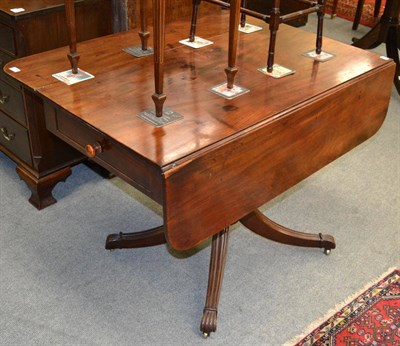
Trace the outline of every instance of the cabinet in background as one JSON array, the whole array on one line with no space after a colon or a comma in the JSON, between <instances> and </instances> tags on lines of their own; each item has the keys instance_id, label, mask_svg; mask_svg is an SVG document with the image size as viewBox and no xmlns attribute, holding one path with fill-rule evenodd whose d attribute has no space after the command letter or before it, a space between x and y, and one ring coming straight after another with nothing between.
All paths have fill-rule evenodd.
<instances>
[{"instance_id":1,"label":"cabinet in background","mask_svg":"<svg viewBox=\"0 0 400 346\"><path fill-rule=\"evenodd\" d=\"M36 208L41 209L56 202L52 194L52 190L57 183L66 179L71 173L70 166L81 161L83 156L48 132L45 126L42 103L28 90L23 89L5 75L3 67L6 63L14 59L67 45L68 39L67 34L63 0L0 0L0 150L17 163L17 171L20 177L26 182L32 193L29 200ZM78 42L112 33L112 23L111 0L76 0L76 18L78 33Z\"/></svg>"}]
</instances>

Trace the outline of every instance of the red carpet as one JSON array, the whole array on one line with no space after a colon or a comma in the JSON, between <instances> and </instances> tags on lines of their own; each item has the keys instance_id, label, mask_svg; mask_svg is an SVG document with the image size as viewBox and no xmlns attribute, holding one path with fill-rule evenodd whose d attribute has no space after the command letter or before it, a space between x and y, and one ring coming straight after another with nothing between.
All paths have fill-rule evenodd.
<instances>
[{"instance_id":1,"label":"red carpet","mask_svg":"<svg viewBox=\"0 0 400 346\"><path fill-rule=\"evenodd\" d=\"M337 16L352 21L354 20L358 0L338 0L338 3L336 13ZM373 0L365 0L361 18L360 24L365 25L371 27L375 25L379 20L379 15L377 19L373 15L374 11L374 7L375 1ZM333 0L326 0L326 13L331 14ZM380 16L383 12L385 2L386 1L382 0L382 4L380 12Z\"/></svg>"},{"instance_id":2,"label":"red carpet","mask_svg":"<svg viewBox=\"0 0 400 346\"><path fill-rule=\"evenodd\" d=\"M376 346L400 346L400 269L396 269L388 275L374 283L363 293L335 313L306 336L284 345L307 346Z\"/></svg>"}]
</instances>

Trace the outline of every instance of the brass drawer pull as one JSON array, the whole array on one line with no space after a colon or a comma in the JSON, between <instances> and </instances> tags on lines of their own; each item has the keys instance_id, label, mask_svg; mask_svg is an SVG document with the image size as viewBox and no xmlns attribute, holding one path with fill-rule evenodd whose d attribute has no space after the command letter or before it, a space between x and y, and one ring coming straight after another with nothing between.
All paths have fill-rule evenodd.
<instances>
[{"instance_id":1,"label":"brass drawer pull","mask_svg":"<svg viewBox=\"0 0 400 346\"><path fill-rule=\"evenodd\" d=\"M0 130L3 136L7 141L11 141L15 139L15 134L11 133L8 133L7 129L5 127L1 127Z\"/></svg>"},{"instance_id":2,"label":"brass drawer pull","mask_svg":"<svg viewBox=\"0 0 400 346\"><path fill-rule=\"evenodd\" d=\"M0 104L4 104L9 101L9 97L8 95L4 95L4 97L2 93L0 93Z\"/></svg>"},{"instance_id":3,"label":"brass drawer pull","mask_svg":"<svg viewBox=\"0 0 400 346\"><path fill-rule=\"evenodd\" d=\"M98 142L93 143L95 144L87 144L85 147L86 152L89 157L92 158L93 158L98 154L103 152L103 149L100 143Z\"/></svg>"}]
</instances>

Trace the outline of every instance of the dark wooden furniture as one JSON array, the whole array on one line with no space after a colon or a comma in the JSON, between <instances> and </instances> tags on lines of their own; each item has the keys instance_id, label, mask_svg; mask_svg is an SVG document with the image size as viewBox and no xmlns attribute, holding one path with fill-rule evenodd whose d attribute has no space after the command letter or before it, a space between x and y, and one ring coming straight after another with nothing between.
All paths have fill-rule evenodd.
<instances>
[{"instance_id":1,"label":"dark wooden furniture","mask_svg":"<svg viewBox=\"0 0 400 346\"><path fill-rule=\"evenodd\" d=\"M36 208L41 209L55 202L51 192L54 186L69 175L71 165L82 160L83 156L46 131L42 115L37 115L42 113L42 105L34 95L25 93L20 86L4 74L3 67L6 63L14 59L63 46L68 43L63 0L26 0L22 1L0 0L0 145L0 149L18 164L17 171L20 176L27 184L32 192L30 201ZM76 5L76 18L78 30L78 40L81 41L111 33L111 23L110 0L77 0ZM24 8L23 12L13 13L12 8Z\"/></svg>"},{"instance_id":2,"label":"dark wooden furniture","mask_svg":"<svg viewBox=\"0 0 400 346\"><path fill-rule=\"evenodd\" d=\"M213 41L213 45L197 50L178 44L179 40L187 37L188 22L171 23L166 33L165 70L166 106L183 115L183 119L157 128L136 115L153 106L153 56L135 58L121 49L141 41L136 32L129 32L97 39L80 44L80 68L95 75L94 79L70 86L52 79L51 75L65 68L67 47L13 62L22 71L17 73L6 70L29 96L42 103L47 128L58 137L132 185L163 206L164 224L154 229L137 233L116 233L107 237L106 248L131 248L161 244L167 241L177 250L189 249L213 236L207 297L200 328L206 335L216 330L218 304L228 244L229 226L239 221L249 229L264 237L287 244L331 249L336 246L332 236L297 232L274 223L257 210L260 206L323 167L370 137L378 130L385 118L390 95L394 64L376 55L329 39L325 40L326 48L337 57L322 64L301 55L315 46L315 35L283 25L277 53L281 62L297 71L294 75L275 80L257 71L264 63L266 57L261 48L268 37L268 28L251 35L239 34L237 62L240 72L236 77L239 83L251 89L249 93L231 100L224 99L210 92L208 88L224 80L228 41L228 19L225 15L200 18L199 35Z\"/></svg>"},{"instance_id":3,"label":"dark wooden furniture","mask_svg":"<svg viewBox=\"0 0 400 346\"><path fill-rule=\"evenodd\" d=\"M352 28L353 30L357 30L358 27L361 19L363 7L365 2L365 0L358 0L357 5L355 16L353 22ZM376 0L374 6L374 16L375 18L378 17L381 5L381 0Z\"/></svg>"},{"instance_id":4,"label":"dark wooden furniture","mask_svg":"<svg viewBox=\"0 0 400 346\"><path fill-rule=\"evenodd\" d=\"M400 42L400 27L399 23L400 11L400 0L387 0L384 11L379 21L366 35L359 39L354 39L353 47L354 46L365 49L371 49L376 47L385 42L386 46L387 56L393 59L396 64L396 70L394 78L394 83L399 94L400 94L400 62L399 58Z\"/></svg>"},{"instance_id":5,"label":"dark wooden furniture","mask_svg":"<svg viewBox=\"0 0 400 346\"><path fill-rule=\"evenodd\" d=\"M361 19L362 13L363 8L365 3L365 0L358 0L355 15L353 22L352 29L356 31L358 27ZM381 5L381 0L377 0L375 1L374 10L374 17L378 17ZM331 16L333 19L336 15L336 13L338 2L339 0L334 0L332 5L332 9Z\"/></svg>"},{"instance_id":6,"label":"dark wooden furniture","mask_svg":"<svg viewBox=\"0 0 400 346\"><path fill-rule=\"evenodd\" d=\"M317 32L316 46L315 50L317 54L321 54L322 44L322 36L324 12L324 0L301 0L300 3L307 5L307 9L302 9L298 11L286 14L281 13L280 6L281 0L273 0L271 9L266 8L261 12L250 10L248 6L247 0L232 0L228 2L220 0L193 0L193 12L189 36L189 40L193 42L196 34L198 10L201 2L206 2L226 8L230 8L231 14L230 16L231 20L235 19L235 23L231 22L232 26L235 30L230 30L232 36L236 33L236 28L239 24L235 14L238 10L241 14L240 26L244 26L246 21L246 15L261 19L269 24L270 33L268 59L267 60L267 71L272 72L274 63L276 40L278 30L281 23L286 23L289 21L299 19L311 13L317 13L318 17ZM233 77L228 75L228 88L232 89L233 81ZM234 7L240 7L236 11ZM228 68L232 68L230 63Z\"/></svg>"},{"instance_id":7,"label":"dark wooden furniture","mask_svg":"<svg viewBox=\"0 0 400 346\"><path fill-rule=\"evenodd\" d=\"M293 0L286 0L281 2L280 7L280 13L283 15L304 10L308 8L308 4ZM270 10L273 6L273 0L247 0L246 7L251 10L261 13L265 14L269 14ZM308 14L304 13L304 14L296 18L287 21L286 24L296 27L305 26L308 20Z\"/></svg>"}]
</instances>

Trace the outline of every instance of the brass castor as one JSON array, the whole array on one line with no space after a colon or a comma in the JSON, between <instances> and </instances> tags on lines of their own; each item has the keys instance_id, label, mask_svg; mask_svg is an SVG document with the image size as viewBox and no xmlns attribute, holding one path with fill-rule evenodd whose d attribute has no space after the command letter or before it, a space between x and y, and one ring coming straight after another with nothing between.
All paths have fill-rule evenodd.
<instances>
[{"instance_id":1,"label":"brass castor","mask_svg":"<svg viewBox=\"0 0 400 346\"><path fill-rule=\"evenodd\" d=\"M204 339L207 339L209 337L209 333L205 332L203 332L202 335Z\"/></svg>"},{"instance_id":2,"label":"brass castor","mask_svg":"<svg viewBox=\"0 0 400 346\"><path fill-rule=\"evenodd\" d=\"M329 256L331 252L331 249L324 249L324 251L325 255Z\"/></svg>"}]
</instances>

